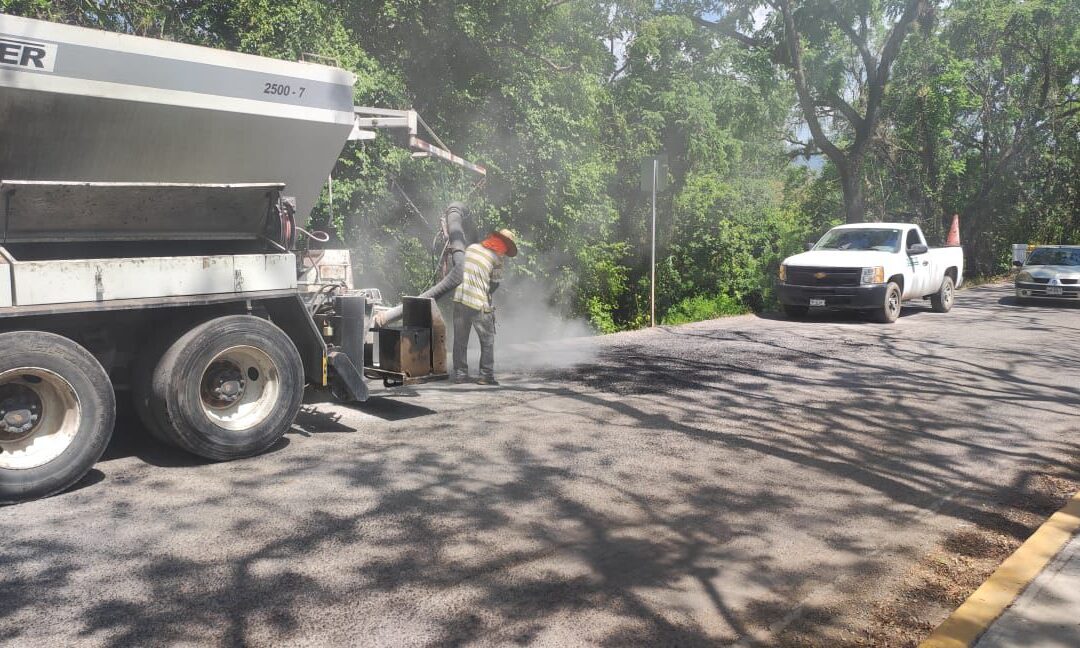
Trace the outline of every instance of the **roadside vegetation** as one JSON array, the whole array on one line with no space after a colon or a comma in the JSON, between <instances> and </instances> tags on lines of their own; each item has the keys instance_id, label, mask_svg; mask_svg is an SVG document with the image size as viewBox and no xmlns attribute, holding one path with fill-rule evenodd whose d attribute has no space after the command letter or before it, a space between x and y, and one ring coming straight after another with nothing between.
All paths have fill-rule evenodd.
<instances>
[{"instance_id":1,"label":"roadside vegetation","mask_svg":"<svg viewBox=\"0 0 1080 648\"><path fill-rule=\"evenodd\" d=\"M545 298L566 316L585 317L603 332L638 327L648 322L649 199L639 188L641 159L660 152L669 156L669 188L659 195L657 311L661 321L673 323L770 308L778 262L834 223L864 220L912 220L940 242L954 214L959 214L971 273L990 276L1007 271L1011 242L1080 242L1080 3L1070 0L851 1L521 0L504 1L318 0L0 0L0 11L288 59L323 57L358 73L357 104L416 109L456 152L489 168L487 184L476 188L456 170L411 157L385 140L346 151L314 219L352 248L364 283L394 294L421 290L432 278L432 241L441 208L450 201L467 196L481 227L509 226L521 233L524 253L515 269L551 287Z\"/></svg>"}]
</instances>

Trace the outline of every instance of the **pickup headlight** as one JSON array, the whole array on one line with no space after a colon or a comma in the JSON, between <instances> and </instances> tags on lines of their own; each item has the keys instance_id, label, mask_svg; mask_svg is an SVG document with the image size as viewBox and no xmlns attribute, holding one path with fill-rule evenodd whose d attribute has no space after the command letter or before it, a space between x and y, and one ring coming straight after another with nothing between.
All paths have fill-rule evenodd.
<instances>
[{"instance_id":1,"label":"pickup headlight","mask_svg":"<svg viewBox=\"0 0 1080 648\"><path fill-rule=\"evenodd\" d=\"M1030 283L1034 281L1033 277L1031 273L1026 271L1024 271L1019 273L1017 277L1017 281Z\"/></svg>"},{"instance_id":2,"label":"pickup headlight","mask_svg":"<svg viewBox=\"0 0 1080 648\"><path fill-rule=\"evenodd\" d=\"M782 282L786 282L787 278L787 269L786 265L781 264L779 271L779 280Z\"/></svg>"},{"instance_id":3,"label":"pickup headlight","mask_svg":"<svg viewBox=\"0 0 1080 648\"><path fill-rule=\"evenodd\" d=\"M862 268L861 283L864 284L880 284L884 283L884 267L878 267Z\"/></svg>"}]
</instances>

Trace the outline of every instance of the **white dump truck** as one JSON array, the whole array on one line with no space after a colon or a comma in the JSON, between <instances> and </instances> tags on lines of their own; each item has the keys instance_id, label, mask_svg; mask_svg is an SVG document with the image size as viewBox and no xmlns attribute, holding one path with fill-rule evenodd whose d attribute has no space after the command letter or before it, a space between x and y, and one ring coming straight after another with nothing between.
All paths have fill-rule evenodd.
<instances>
[{"instance_id":1,"label":"white dump truck","mask_svg":"<svg viewBox=\"0 0 1080 648\"><path fill-rule=\"evenodd\" d=\"M344 401L364 401L369 378L397 385L446 377L445 326L433 299L446 292L452 276L420 298L408 298L388 317L379 308L377 290L354 290L347 252L310 249L304 228L323 185L348 141L374 138L375 128L393 128L414 154L439 157L480 175L485 170L419 138L415 112L355 108L352 73L324 65L283 61L0 15L0 502L9 503L50 495L77 483L99 458L112 436L117 396L131 395L147 429L163 441L211 460L227 460L261 453L281 438L298 412L305 388L321 389ZM454 205L443 220L451 255L464 251L461 205Z\"/></svg>"},{"instance_id":2,"label":"white dump truck","mask_svg":"<svg viewBox=\"0 0 1080 648\"><path fill-rule=\"evenodd\" d=\"M803 317L812 308L862 310L884 323L893 323L900 316L902 302L914 299L929 299L935 312L948 312L952 307L956 290L963 281L964 257L961 247L929 248L921 230L917 225L897 223L871 223L840 226L832 229L805 252L785 259L781 265L777 293L784 312L790 317Z\"/></svg>"}]
</instances>

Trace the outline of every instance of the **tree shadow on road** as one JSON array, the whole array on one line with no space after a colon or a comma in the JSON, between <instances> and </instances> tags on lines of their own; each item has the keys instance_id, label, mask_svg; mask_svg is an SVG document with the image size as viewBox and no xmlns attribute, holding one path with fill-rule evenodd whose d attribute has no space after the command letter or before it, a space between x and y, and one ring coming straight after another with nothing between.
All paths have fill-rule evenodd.
<instances>
[{"instance_id":1,"label":"tree shadow on road","mask_svg":"<svg viewBox=\"0 0 1080 648\"><path fill-rule=\"evenodd\" d=\"M335 422L309 417L288 452L231 466L191 466L204 480L188 490L150 480L138 488L160 489L160 497L93 505L83 490L75 494L90 510L77 512L52 499L32 510L53 525L79 524L117 540L79 545L11 527L0 550L0 635L25 640L49 636L39 611L64 609L69 629L57 631L65 641L114 646L179 642L236 645L282 643L449 646L522 644L631 646L756 644L839 645L869 596L897 578L897 565L915 560L926 548L928 520L940 518L1020 537L1029 529L1012 512L1030 505L1007 497L1049 467L1069 471L1077 453L1080 393L1056 378L1080 373L1080 341L1075 336L1017 349L985 338L988 319L1017 328L1046 325L1037 315L961 296L952 324L972 331L963 336L882 327L871 337L830 325L779 324L759 330L708 324L652 331L606 343L596 363L552 374L544 387L503 387L502 396L522 392L508 407L477 408L452 420L385 420L340 444L318 430Z\"/></svg>"}]
</instances>

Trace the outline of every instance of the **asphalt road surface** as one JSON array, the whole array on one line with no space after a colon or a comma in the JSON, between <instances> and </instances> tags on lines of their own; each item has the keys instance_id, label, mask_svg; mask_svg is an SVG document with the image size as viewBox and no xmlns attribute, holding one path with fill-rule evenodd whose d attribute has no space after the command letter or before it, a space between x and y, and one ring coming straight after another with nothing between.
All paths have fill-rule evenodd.
<instances>
[{"instance_id":1,"label":"asphalt road surface","mask_svg":"<svg viewBox=\"0 0 1080 648\"><path fill-rule=\"evenodd\" d=\"M964 291L948 316L910 307L895 325L883 326L847 316L818 317L804 322L749 316L523 350L540 364L579 360L576 368L518 370L499 389L449 385L383 395L356 409L320 403L306 407L292 434L265 456L228 464L209 464L147 441L133 422L123 423L107 456L75 490L46 500L0 509L0 642L15 646L191 644L421 646L463 645L618 646L773 644L794 624L815 637L839 636L863 622L870 603L887 596L911 563L960 524L1009 523L993 505L1043 467L1062 463L1080 449L1080 308L1013 306L1007 287Z\"/></svg>"}]
</instances>

